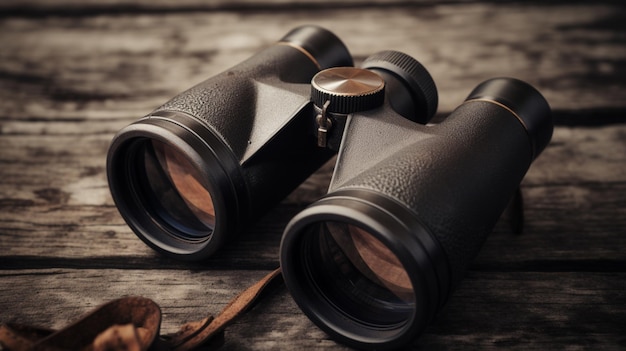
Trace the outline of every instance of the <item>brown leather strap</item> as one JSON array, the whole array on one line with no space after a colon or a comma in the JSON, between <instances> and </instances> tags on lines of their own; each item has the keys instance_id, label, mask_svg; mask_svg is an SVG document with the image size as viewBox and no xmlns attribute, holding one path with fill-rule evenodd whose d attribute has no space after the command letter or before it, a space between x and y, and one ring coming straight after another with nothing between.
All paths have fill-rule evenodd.
<instances>
[{"instance_id":1,"label":"brown leather strap","mask_svg":"<svg viewBox=\"0 0 626 351\"><path fill-rule=\"evenodd\" d=\"M207 319L197 322L188 323L183 326L180 331L173 336L169 341L172 350L179 351L184 351L191 350L203 344L217 334L222 332L226 326L230 324L234 319L251 307L267 286L276 279L281 277L280 269L276 269L256 283L245 290L229 302L229 303L212 321Z\"/></svg>"},{"instance_id":2,"label":"brown leather strap","mask_svg":"<svg viewBox=\"0 0 626 351\"><path fill-rule=\"evenodd\" d=\"M209 316L202 320L185 324L177 333L159 338L161 318L161 311L157 304L148 299L140 297L127 297L111 301L99 307L76 322L59 331L12 324L0 324L0 343L4 350L17 351L46 351L69 350L99 351L123 349L133 351L160 350L183 351L192 350L214 339L237 317L251 307L269 284L281 277L280 269L277 269L235 297L220 313L216 318Z\"/></svg>"},{"instance_id":3,"label":"brown leather strap","mask_svg":"<svg viewBox=\"0 0 626 351\"><path fill-rule=\"evenodd\" d=\"M2 324L0 327L0 343L6 350L30 350L37 341L42 339L54 332L53 330L39 328L14 324Z\"/></svg>"}]
</instances>

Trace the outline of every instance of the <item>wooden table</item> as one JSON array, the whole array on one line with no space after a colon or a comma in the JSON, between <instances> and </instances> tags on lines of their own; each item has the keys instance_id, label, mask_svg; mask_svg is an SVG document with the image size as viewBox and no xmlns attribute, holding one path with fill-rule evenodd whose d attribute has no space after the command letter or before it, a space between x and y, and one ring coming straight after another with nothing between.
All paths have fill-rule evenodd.
<instances>
[{"instance_id":1,"label":"wooden table","mask_svg":"<svg viewBox=\"0 0 626 351\"><path fill-rule=\"evenodd\" d=\"M626 349L626 7L617 1L493 3L379 0L368 5L357 1L199 1L98 0L93 2L32 0L0 3L0 320L59 328L108 300L135 294L153 299L164 310L163 333L173 332L185 321L201 319L208 312L217 312L238 292L278 266L278 247L283 227L292 216L323 193L333 166L327 165L214 258L198 265L164 259L145 246L123 222L110 196L105 175L105 157L112 134L174 95L250 56L298 25L311 22L329 28L344 40L358 62L379 49L401 50L419 59L433 75L440 93L439 115L448 114L479 81L495 76L514 76L534 84L551 103L557 127L551 144L533 165L523 183L527 231L521 236L512 235L504 219L497 225L466 278L432 326L415 344L414 349ZM319 330L299 311L284 287L227 329L223 350L344 349Z\"/></svg>"}]
</instances>

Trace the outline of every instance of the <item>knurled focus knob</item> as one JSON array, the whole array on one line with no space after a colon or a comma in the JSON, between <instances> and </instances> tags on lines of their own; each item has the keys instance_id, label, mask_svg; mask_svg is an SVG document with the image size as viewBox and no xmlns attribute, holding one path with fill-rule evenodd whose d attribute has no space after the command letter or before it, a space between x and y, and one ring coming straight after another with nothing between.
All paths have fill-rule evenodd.
<instances>
[{"instance_id":1,"label":"knurled focus knob","mask_svg":"<svg viewBox=\"0 0 626 351\"><path fill-rule=\"evenodd\" d=\"M355 112L373 109L383 104L385 95L384 91L385 83L381 76L371 71L364 69L352 67L335 67L321 71L313 77L311 84L311 98L315 105L322 108L328 100L329 104L326 111L334 113L348 114Z\"/></svg>"},{"instance_id":2,"label":"knurled focus knob","mask_svg":"<svg viewBox=\"0 0 626 351\"><path fill-rule=\"evenodd\" d=\"M437 109L438 102L438 98L436 86L431 76L422 64L407 54L395 51L383 51L368 57L360 66L365 69L373 70L382 74L390 74L394 75L401 80L408 91L414 106L413 111L416 115L409 118L424 123L433 117ZM392 105L395 101L391 101Z\"/></svg>"}]
</instances>

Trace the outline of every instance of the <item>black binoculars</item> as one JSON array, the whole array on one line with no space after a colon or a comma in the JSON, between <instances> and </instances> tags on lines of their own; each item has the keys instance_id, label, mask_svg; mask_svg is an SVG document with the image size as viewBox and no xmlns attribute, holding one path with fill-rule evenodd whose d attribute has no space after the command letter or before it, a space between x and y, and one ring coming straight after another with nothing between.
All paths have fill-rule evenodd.
<instances>
[{"instance_id":1,"label":"black binoculars","mask_svg":"<svg viewBox=\"0 0 626 351\"><path fill-rule=\"evenodd\" d=\"M303 26L293 30L275 44L228 70L193 87L122 130L114 137L108 154L107 173L112 196L124 220L145 243L161 253L183 260L201 260L211 255L264 210L277 203L333 156L338 155L328 193L295 216L285 228L280 250L280 263L285 283L297 304L315 324L342 343L362 349L392 349L408 344L420 334L448 298L517 189L531 163L548 144L553 130L549 104L535 88L513 78L495 78L479 84L462 104L439 123L429 123L438 106L437 90L431 76L417 60L397 51L384 51L369 57L357 69L345 45L333 33L315 26Z\"/></svg>"}]
</instances>

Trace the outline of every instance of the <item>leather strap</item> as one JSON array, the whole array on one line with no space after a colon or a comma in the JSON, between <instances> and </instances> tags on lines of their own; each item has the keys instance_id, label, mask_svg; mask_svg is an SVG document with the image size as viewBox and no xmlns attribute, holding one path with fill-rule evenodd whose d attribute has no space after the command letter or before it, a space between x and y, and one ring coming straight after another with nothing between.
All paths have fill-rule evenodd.
<instances>
[{"instance_id":1,"label":"leather strap","mask_svg":"<svg viewBox=\"0 0 626 351\"><path fill-rule=\"evenodd\" d=\"M0 344L4 350L17 351L46 351L69 350L100 351L122 349L132 351L159 351L163 350L176 351L189 351L206 344L220 335L229 324L253 305L271 283L281 277L280 269L276 269L238 295L214 318L210 315L202 320L184 324L176 334L160 336L161 311L158 305L149 299L141 297L127 297L111 301L99 307L76 322L58 331L14 324L0 324Z\"/></svg>"}]
</instances>

